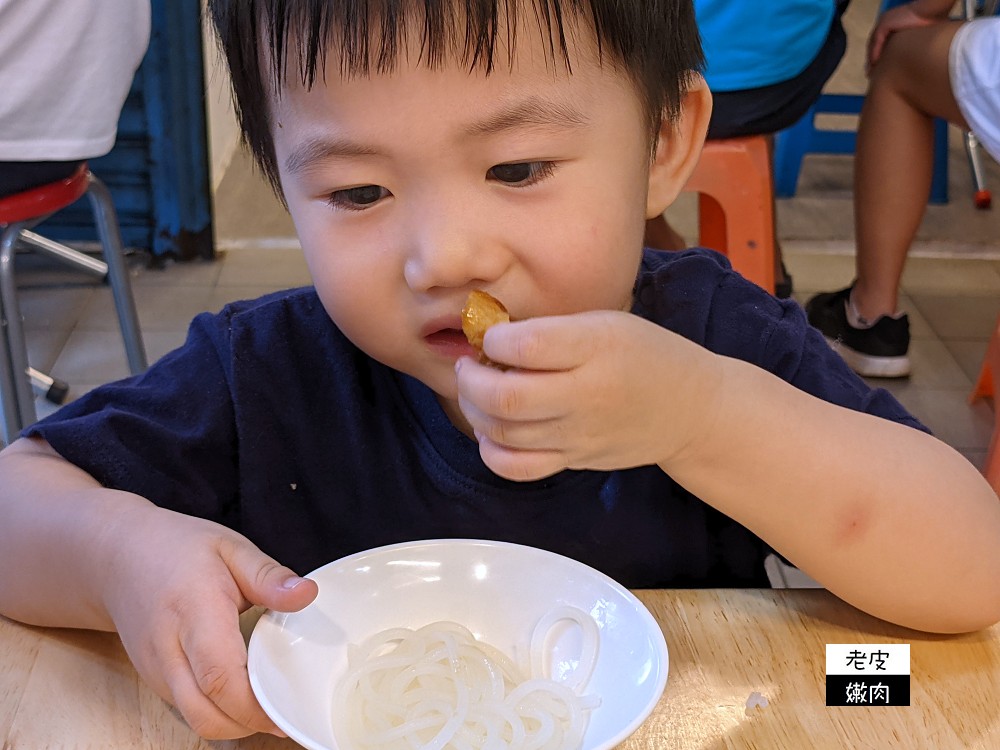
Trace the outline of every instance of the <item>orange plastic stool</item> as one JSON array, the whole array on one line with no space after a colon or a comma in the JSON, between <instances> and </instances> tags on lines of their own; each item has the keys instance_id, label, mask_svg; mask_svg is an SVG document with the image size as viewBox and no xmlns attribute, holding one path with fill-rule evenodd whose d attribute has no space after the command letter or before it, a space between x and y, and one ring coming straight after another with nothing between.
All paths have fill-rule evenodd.
<instances>
[{"instance_id":1,"label":"orange plastic stool","mask_svg":"<svg viewBox=\"0 0 1000 750\"><path fill-rule=\"evenodd\" d=\"M683 190L699 194L699 244L725 254L738 272L771 293L775 290L774 268L775 262L774 234L773 185L769 150L764 136L752 136L737 138L706 141L698 165Z\"/></svg>"},{"instance_id":2,"label":"orange plastic stool","mask_svg":"<svg viewBox=\"0 0 1000 750\"><path fill-rule=\"evenodd\" d=\"M969 397L970 404L983 397L994 397L994 409L995 417L994 428L983 469L984 475L996 492L1000 495L1000 429L1000 411L998 411L995 396L1000 387L997 382L1000 377L1000 317L989 342L978 380Z\"/></svg>"}]
</instances>

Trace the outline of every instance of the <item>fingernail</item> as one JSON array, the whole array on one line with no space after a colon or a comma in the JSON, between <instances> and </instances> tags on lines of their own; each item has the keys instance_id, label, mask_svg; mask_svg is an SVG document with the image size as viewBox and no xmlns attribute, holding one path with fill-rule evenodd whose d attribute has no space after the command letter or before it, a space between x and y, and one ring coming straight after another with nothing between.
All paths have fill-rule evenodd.
<instances>
[{"instance_id":1,"label":"fingernail","mask_svg":"<svg viewBox=\"0 0 1000 750\"><path fill-rule=\"evenodd\" d=\"M291 576L283 580L282 587L287 590L291 590L295 588L301 584L305 579L301 577L295 576Z\"/></svg>"}]
</instances>

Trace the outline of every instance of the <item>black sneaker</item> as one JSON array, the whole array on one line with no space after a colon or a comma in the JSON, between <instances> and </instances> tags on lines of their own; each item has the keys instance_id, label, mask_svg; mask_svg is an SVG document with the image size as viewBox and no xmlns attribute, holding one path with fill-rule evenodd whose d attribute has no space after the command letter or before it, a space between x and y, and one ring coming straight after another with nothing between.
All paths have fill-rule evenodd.
<instances>
[{"instance_id":1,"label":"black sneaker","mask_svg":"<svg viewBox=\"0 0 1000 750\"><path fill-rule=\"evenodd\" d=\"M775 290L774 297L781 299L786 299L791 298L793 291L793 279L786 269L785 264L781 260L781 274L783 277L783 281L777 281L775 285Z\"/></svg>"},{"instance_id":2,"label":"black sneaker","mask_svg":"<svg viewBox=\"0 0 1000 750\"><path fill-rule=\"evenodd\" d=\"M861 329L855 328L848 323L846 306L851 292L851 287L836 292L822 293L811 298L805 306L809 322L823 334L832 347L854 371L863 376L888 378L903 377L910 375L910 361L907 355L910 336L908 317L904 314L897 318L882 316L869 328Z\"/></svg>"}]
</instances>

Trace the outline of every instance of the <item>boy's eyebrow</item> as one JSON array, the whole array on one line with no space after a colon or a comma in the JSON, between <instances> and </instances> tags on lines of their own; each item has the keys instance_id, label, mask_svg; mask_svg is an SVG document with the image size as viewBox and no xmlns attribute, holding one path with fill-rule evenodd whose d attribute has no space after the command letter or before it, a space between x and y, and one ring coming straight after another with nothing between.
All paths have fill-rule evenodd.
<instances>
[{"instance_id":1,"label":"boy's eyebrow","mask_svg":"<svg viewBox=\"0 0 1000 750\"><path fill-rule=\"evenodd\" d=\"M362 145L348 139L334 138L314 138L306 141L295 148L285 161L286 170L293 175L306 171L310 165L333 157L354 156L376 156L380 153L374 148Z\"/></svg>"},{"instance_id":2,"label":"boy's eyebrow","mask_svg":"<svg viewBox=\"0 0 1000 750\"><path fill-rule=\"evenodd\" d=\"M581 112L567 104L547 100L533 96L500 109L489 117L479 122L472 124L464 129L465 134L475 136L490 135L526 125L567 127L573 128L586 126L590 121Z\"/></svg>"},{"instance_id":3,"label":"boy's eyebrow","mask_svg":"<svg viewBox=\"0 0 1000 750\"><path fill-rule=\"evenodd\" d=\"M501 108L486 118L465 127L460 131L467 136L478 137L491 135L519 127L532 126L574 128L585 127L590 120L573 106L536 97L530 97ZM331 158L361 156L379 156L380 152L376 149L345 138L321 138L308 139L295 148L285 161L285 168L291 175L308 171L311 166Z\"/></svg>"}]
</instances>

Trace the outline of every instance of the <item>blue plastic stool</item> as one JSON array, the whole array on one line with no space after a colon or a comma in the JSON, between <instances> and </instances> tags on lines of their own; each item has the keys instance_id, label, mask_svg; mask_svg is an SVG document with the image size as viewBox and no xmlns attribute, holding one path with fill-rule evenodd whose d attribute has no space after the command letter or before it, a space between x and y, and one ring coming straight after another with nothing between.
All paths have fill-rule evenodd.
<instances>
[{"instance_id":1,"label":"blue plastic stool","mask_svg":"<svg viewBox=\"0 0 1000 750\"><path fill-rule=\"evenodd\" d=\"M821 129L816 126L815 119L818 114L858 115L864 102L864 95L842 94L824 94L797 123L776 134L774 150L775 195L780 198L788 198L795 195L803 158L810 153L833 154L854 154L856 145L856 131ZM929 202L935 204L948 203L948 122L936 118L934 138L934 167Z\"/></svg>"}]
</instances>

